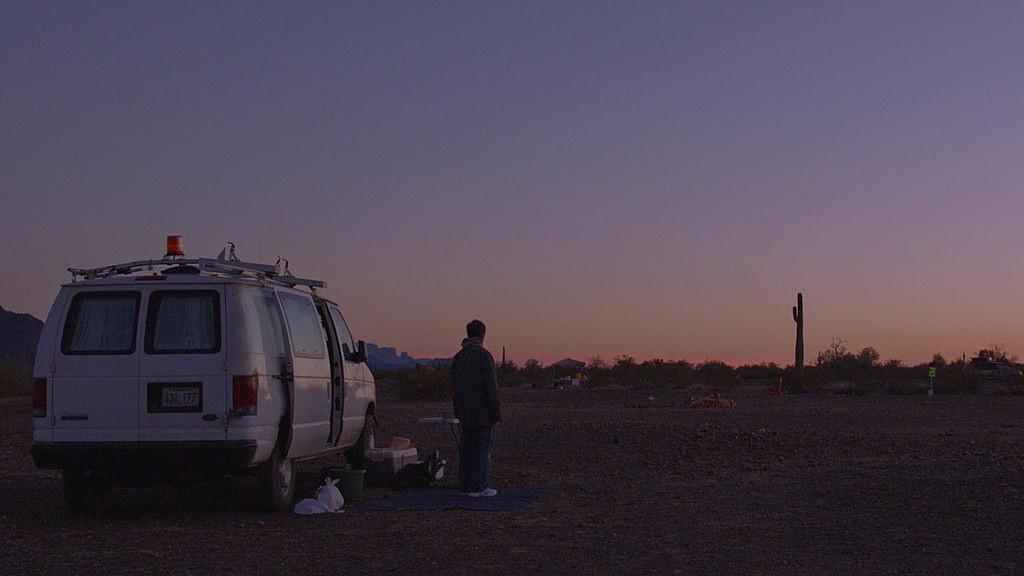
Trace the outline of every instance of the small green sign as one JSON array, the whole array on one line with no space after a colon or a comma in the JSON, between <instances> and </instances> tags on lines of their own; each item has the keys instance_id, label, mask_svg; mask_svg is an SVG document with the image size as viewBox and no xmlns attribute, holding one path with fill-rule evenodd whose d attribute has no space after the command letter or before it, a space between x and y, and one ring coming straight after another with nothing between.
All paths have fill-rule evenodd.
<instances>
[{"instance_id":1,"label":"small green sign","mask_svg":"<svg viewBox=\"0 0 1024 576\"><path fill-rule=\"evenodd\" d=\"M934 367L930 367L929 370L929 378L935 378L936 376L936 368Z\"/></svg>"}]
</instances>

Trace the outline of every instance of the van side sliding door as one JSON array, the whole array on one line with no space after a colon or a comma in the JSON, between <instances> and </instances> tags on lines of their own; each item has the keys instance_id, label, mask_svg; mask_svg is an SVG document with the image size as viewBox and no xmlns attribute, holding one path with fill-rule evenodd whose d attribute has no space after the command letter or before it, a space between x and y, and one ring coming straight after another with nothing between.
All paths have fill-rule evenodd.
<instances>
[{"instance_id":1,"label":"van side sliding door","mask_svg":"<svg viewBox=\"0 0 1024 576\"><path fill-rule=\"evenodd\" d=\"M326 339L322 324L311 295L300 292L277 290L277 296L284 314L291 350L293 377L290 383L290 406L291 438L287 458L298 458L316 455L322 452L325 440L330 435L331 419L330 364L326 347Z\"/></svg>"}]
</instances>

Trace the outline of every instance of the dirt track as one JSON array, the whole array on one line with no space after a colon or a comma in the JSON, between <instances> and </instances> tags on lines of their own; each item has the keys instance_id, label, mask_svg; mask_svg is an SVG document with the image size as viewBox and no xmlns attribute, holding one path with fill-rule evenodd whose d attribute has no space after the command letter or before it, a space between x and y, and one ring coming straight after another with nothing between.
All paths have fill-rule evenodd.
<instances>
[{"instance_id":1,"label":"dirt track","mask_svg":"<svg viewBox=\"0 0 1024 576\"><path fill-rule=\"evenodd\" d=\"M118 489L110 512L92 516L70 515L63 504L59 474L34 470L28 452L30 437L29 398L0 399L0 535L0 574L517 574L796 574L1024 574L1024 488L1024 397L924 396L841 397L824 395L769 397L761 387L720 390L736 407L698 410L684 407L690 391L502 390L507 424L500 427L492 486L547 489L541 500L513 512L347 512L336 515L302 516L253 512L247 499L252 483L239 481L182 492L169 488ZM448 431L415 423L419 417L448 415L447 403L402 403L386 395L381 402L381 437L408 436L422 450L452 447ZM321 463L304 464L301 491L309 492L318 480ZM387 496L381 489L366 489L367 499Z\"/></svg>"}]
</instances>

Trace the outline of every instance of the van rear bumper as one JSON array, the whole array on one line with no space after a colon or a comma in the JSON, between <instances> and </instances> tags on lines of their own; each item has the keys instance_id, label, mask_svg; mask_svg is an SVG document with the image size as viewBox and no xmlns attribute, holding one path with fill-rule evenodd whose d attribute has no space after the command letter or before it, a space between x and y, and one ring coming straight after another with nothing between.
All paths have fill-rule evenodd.
<instances>
[{"instance_id":1,"label":"van rear bumper","mask_svg":"<svg viewBox=\"0 0 1024 576\"><path fill-rule=\"evenodd\" d=\"M85 467L104 471L116 478L160 479L179 478L186 476L206 476L238 472L254 465L253 459L257 449L257 442L253 440L236 440L232 441L144 442L35 442L29 450L37 467L43 469L63 469Z\"/></svg>"}]
</instances>

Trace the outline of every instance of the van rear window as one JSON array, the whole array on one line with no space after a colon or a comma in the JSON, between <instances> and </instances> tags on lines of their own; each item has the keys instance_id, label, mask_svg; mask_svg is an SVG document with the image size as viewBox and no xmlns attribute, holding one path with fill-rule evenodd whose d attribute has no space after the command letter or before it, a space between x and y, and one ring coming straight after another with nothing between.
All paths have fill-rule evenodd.
<instances>
[{"instance_id":1,"label":"van rear window","mask_svg":"<svg viewBox=\"0 0 1024 576\"><path fill-rule=\"evenodd\" d=\"M219 352L221 346L220 299L217 291L180 290L154 291L150 296L147 317L145 349L148 354L206 354Z\"/></svg>"},{"instance_id":2,"label":"van rear window","mask_svg":"<svg viewBox=\"0 0 1024 576\"><path fill-rule=\"evenodd\" d=\"M140 293L129 291L115 292L83 292L74 296L63 331L61 343L61 352L66 355L123 354L131 354L135 352L136 332Z\"/></svg>"}]
</instances>

